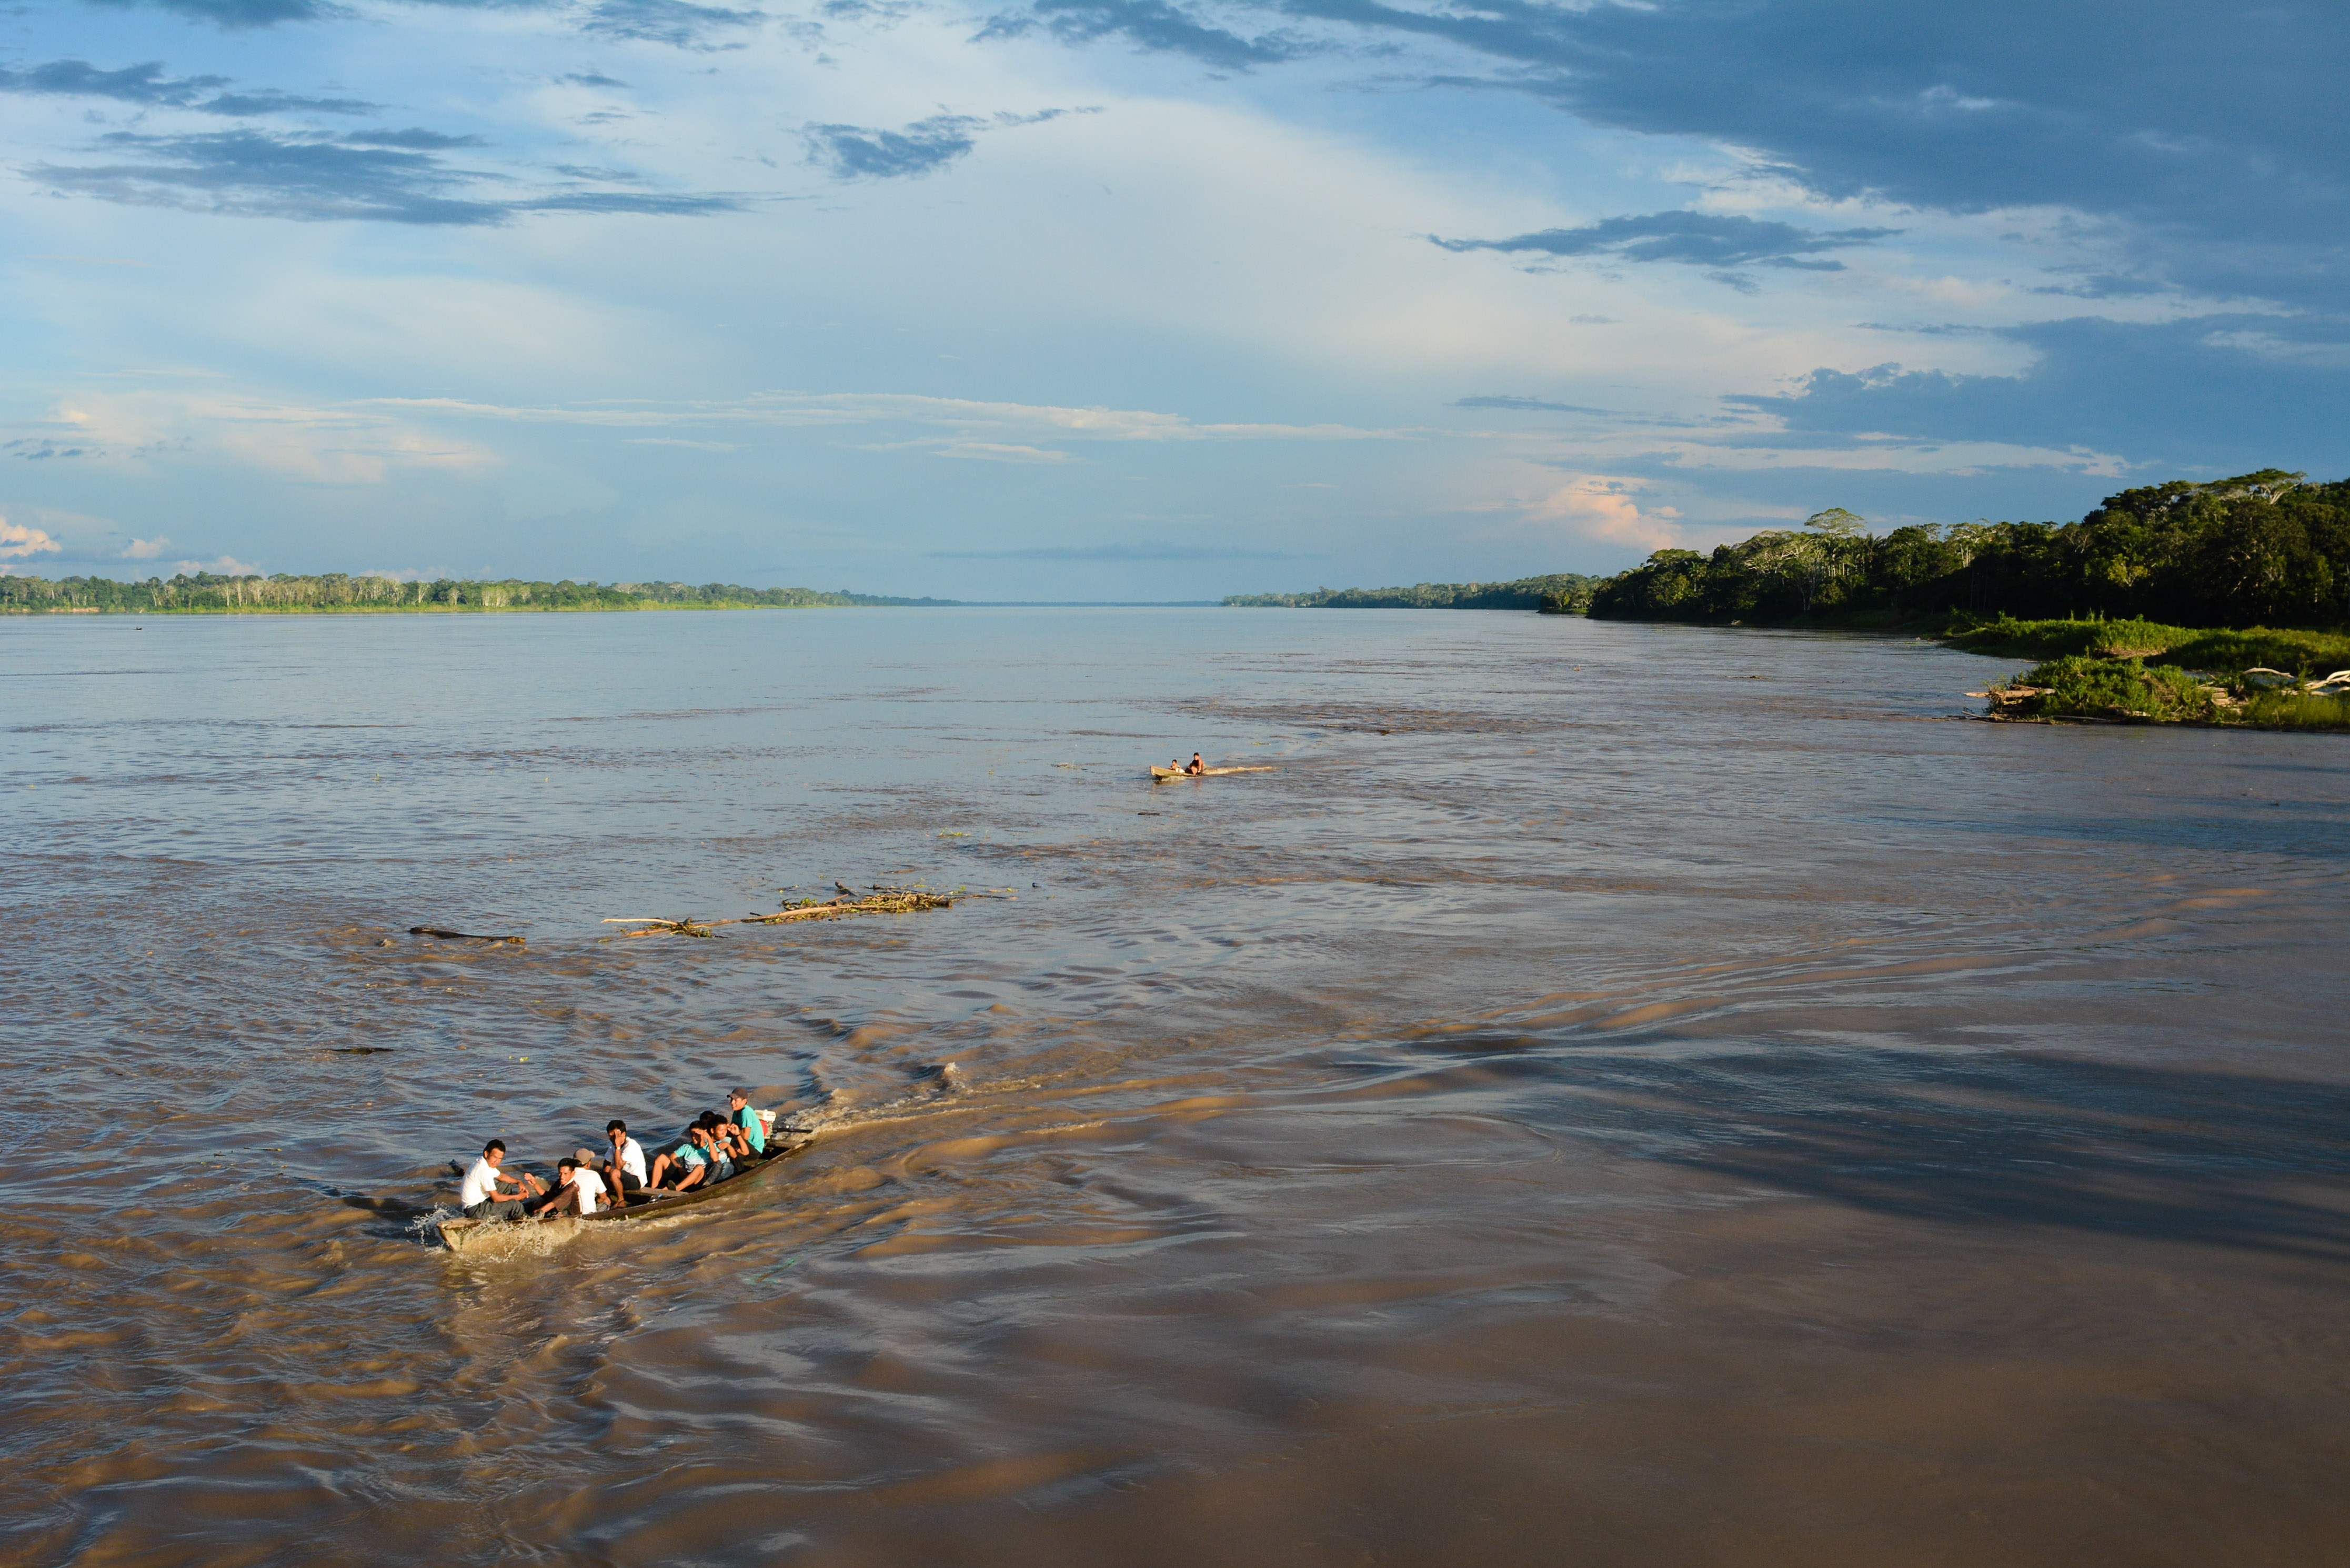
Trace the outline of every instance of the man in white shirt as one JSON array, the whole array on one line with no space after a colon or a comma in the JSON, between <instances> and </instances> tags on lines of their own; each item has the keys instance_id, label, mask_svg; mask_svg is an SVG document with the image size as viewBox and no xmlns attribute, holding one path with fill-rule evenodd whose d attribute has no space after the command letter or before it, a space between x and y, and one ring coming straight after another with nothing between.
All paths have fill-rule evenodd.
<instances>
[{"instance_id":1,"label":"man in white shirt","mask_svg":"<svg viewBox=\"0 0 2350 1568\"><path fill-rule=\"evenodd\" d=\"M625 1121L615 1119L608 1124L608 1137L611 1140L612 1153L608 1159L594 1162L597 1168L609 1179L612 1190L616 1197L628 1190L640 1190L648 1184L647 1167L642 1147L629 1135Z\"/></svg>"},{"instance_id":2,"label":"man in white shirt","mask_svg":"<svg viewBox=\"0 0 2350 1568\"><path fill-rule=\"evenodd\" d=\"M605 1185L598 1173L573 1157L558 1161L558 1184L537 1209L543 1218L552 1217L571 1210L584 1218L596 1213L606 1192Z\"/></svg>"},{"instance_id":3,"label":"man in white shirt","mask_svg":"<svg viewBox=\"0 0 2350 1568\"><path fill-rule=\"evenodd\" d=\"M507 1149L501 1139L493 1138L485 1145L481 1157L467 1172L461 1186L460 1203L463 1213L469 1219L521 1219L525 1213L524 1194L544 1193L545 1187L534 1177L525 1172L519 1181L498 1169ZM504 1186L515 1189L511 1198L499 1191Z\"/></svg>"}]
</instances>

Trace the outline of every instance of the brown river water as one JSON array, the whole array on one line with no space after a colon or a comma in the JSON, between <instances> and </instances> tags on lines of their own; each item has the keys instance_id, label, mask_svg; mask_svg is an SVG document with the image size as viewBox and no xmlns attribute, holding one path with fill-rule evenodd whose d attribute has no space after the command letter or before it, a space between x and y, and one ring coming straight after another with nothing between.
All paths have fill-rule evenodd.
<instances>
[{"instance_id":1,"label":"brown river water","mask_svg":"<svg viewBox=\"0 0 2350 1568\"><path fill-rule=\"evenodd\" d=\"M2306 1564L2350 1560L2350 1063L2344 1047L2350 739L1951 722L2006 664L1916 643L1467 612L974 609L0 622L0 1044L10 1196L0 1215L0 1558L10 1563ZM448 1199L451 1163L497 1134L540 1169L617 1116L673 1128L739 1082L824 1124L807 1151L690 1212L458 1256L342 1195ZM606 918L763 912L838 880L998 890L934 913L631 940ZM1152 786L1145 764L1192 752L1279 771ZM407 936L416 923L526 936L521 948Z\"/></svg>"}]
</instances>

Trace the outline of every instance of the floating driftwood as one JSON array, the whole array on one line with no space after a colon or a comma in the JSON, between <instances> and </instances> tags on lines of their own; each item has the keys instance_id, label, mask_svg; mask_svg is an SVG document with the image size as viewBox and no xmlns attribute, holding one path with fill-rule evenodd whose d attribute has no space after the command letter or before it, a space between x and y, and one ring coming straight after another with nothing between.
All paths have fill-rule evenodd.
<instances>
[{"instance_id":1,"label":"floating driftwood","mask_svg":"<svg viewBox=\"0 0 2350 1568\"><path fill-rule=\"evenodd\" d=\"M509 943L525 946L525 940L522 936L476 934L425 926L409 927L409 934L428 936L440 939L478 940L494 943Z\"/></svg>"},{"instance_id":2,"label":"floating driftwood","mask_svg":"<svg viewBox=\"0 0 2350 1568\"><path fill-rule=\"evenodd\" d=\"M951 908L955 897L920 889L878 888L866 896L845 895L827 901L809 900L770 914L722 919L671 919L663 918L608 918L602 923L627 924L638 928L619 935L670 934L708 938L715 927L746 924L770 925L794 921L836 919L862 914L895 914Z\"/></svg>"}]
</instances>

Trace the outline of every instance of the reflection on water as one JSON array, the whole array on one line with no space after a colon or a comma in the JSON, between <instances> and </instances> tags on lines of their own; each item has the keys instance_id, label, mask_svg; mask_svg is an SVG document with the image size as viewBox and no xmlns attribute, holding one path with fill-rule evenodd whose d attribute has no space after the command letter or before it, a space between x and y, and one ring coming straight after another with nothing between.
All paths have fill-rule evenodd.
<instances>
[{"instance_id":1,"label":"reflection on water","mask_svg":"<svg viewBox=\"0 0 2350 1568\"><path fill-rule=\"evenodd\" d=\"M5 1012L14 1201L0 1215L6 1369L0 1546L23 1562L1199 1563L2314 1563L2348 1539L2339 1302L2350 1276L2350 1082L2342 1057L2345 753L2337 738L1951 723L1992 665L1922 645L1458 612L822 611L691 615L0 623ZM450 1162L497 1134L542 1168L619 1116L665 1131L742 1083L825 1120L823 1138L734 1199L454 1258L346 1195L446 1203ZM991 891L941 913L618 940L607 918L764 912L844 881ZM1192 751L1279 772L1152 786L1144 764ZM527 937L519 948L410 937L414 924Z\"/></svg>"}]
</instances>

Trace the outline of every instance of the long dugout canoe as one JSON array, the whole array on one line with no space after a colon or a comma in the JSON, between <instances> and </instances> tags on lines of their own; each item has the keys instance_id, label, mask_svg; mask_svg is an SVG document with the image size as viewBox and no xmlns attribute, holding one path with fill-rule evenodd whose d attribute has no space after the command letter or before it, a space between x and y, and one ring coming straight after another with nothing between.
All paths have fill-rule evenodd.
<instances>
[{"instance_id":1,"label":"long dugout canoe","mask_svg":"<svg viewBox=\"0 0 2350 1568\"><path fill-rule=\"evenodd\" d=\"M737 1162L734 1176L680 1193L639 1191L624 1194L623 1202L588 1216L568 1215L553 1219L480 1220L459 1216L441 1220L436 1227L442 1245L459 1253L489 1237L528 1231L538 1227L615 1224L676 1212L743 1189L767 1168L814 1142L817 1131L812 1124L793 1119L778 1119L769 1136L766 1152Z\"/></svg>"},{"instance_id":2,"label":"long dugout canoe","mask_svg":"<svg viewBox=\"0 0 2350 1568\"><path fill-rule=\"evenodd\" d=\"M1208 768L1198 774L1152 765L1149 770L1154 782L1161 783L1188 778L1209 777L1278 770L1271 765L1217 767Z\"/></svg>"}]
</instances>

